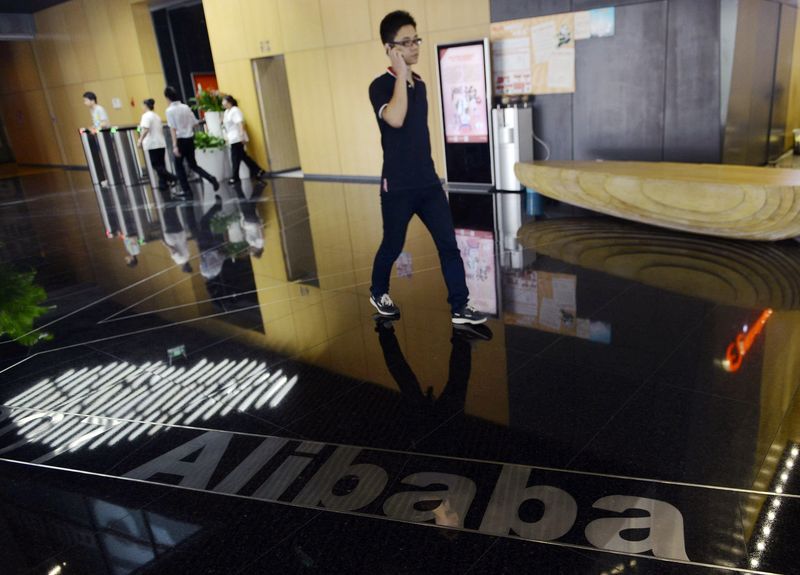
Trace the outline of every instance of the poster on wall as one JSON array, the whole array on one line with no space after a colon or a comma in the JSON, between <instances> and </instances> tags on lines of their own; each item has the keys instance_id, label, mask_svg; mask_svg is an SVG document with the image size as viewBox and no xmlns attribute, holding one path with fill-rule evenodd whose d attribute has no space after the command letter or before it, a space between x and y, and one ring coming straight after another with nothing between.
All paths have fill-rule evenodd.
<instances>
[{"instance_id":1,"label":"poster on wall","mask_svg":"<svg viewBox=\"0 0 800 575\"><path fill-rule=\"evenodd\" d=\"M507 36L494 40L492 44L492 53L494 94L499 95L532 94L531 47L529 29L524 22L517 21L516 23L510 23L504 28L504 32Z\"/></svg>"},{"instance_id":2,"label":"poster on wall","mask_svg":"<svg viewBox=\"0 0 800 575\"><path fill-rule=\"evenodd\" d=\"M440 48L439 53L445 136L448 143L488 143L488 116L486 103L485 82L484 51L481 43L461 46Z\"/></svg>"},{"instance_id":3,"label":"poster on wall","mask_svg":"<svg viewBox=\"0 0 800 575\"><path fill-rule=\"evenodd\" d=\"M455 229L456 239L464 265L467 285L470 297L470 303L478 310L491 315L497 315L498 311L497 294L497 282L494 232L465 229Z\"/></svg>"},{"instance_id":4,"label":"poster on wall","mask_svg":"<svg viewBox=\"0 0 800 575\"><path fill-rule=\"evenodd\" d=\"M517 20L492 24L491 28L494 93L499 96L510 95L573 93L575 89L575 21L573 12L549 16Z\"/></svg>"},{"instance_id":5,"label":"poster on wall","mask_svg":"<svg viewBox=\"0 0 800 575\"><path fill-rule=\"evenodd\" d=\"M604 8L574 13L574 31L576 40L583 40L591 38L601 38L614 36L615 32L615 7Z\"/></svg>"}]
</instances>

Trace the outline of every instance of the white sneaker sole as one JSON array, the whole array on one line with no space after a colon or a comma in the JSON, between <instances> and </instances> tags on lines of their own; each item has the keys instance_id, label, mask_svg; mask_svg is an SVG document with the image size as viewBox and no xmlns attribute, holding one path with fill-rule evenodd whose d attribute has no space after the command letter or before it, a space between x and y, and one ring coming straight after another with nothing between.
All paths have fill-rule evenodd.
<instances>
[{"instance_id":1,"label":"white sneaker sole","mask_svg":"<svg viewBox=\"0 0 800 575\"><path fill-rule=\"evenodd\" d=\"M386 312L381 310L378 304L374 300L371 296L369 299L370 302L380 315L387 317L391 317L395 316L399 314L399 309L395 312Z\"/></svg>"},{"instance_id":2,"label":"white sneaker sole","mask_svg":"<svg viewBox=\"0 0 800 575\"><path fill-rule=\"evenodd\" d=\"M472 320L464 318L451 318L451 323L458 325L463 325L468 324L473 325L477 325L485 323L489 319L485 317L479 320Z\"/></svg>"}]
</instances>

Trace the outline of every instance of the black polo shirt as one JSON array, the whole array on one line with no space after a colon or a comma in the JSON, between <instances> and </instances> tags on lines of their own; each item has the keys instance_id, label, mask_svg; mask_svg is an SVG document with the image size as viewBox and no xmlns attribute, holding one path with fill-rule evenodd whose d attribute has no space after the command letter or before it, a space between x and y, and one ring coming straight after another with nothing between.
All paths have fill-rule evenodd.
<instances>
[{"instance_id":1,"label":"black polo shirt","mask_svg":"<svg viewBox=\"0 0 800 575\"><path fill-rule=\"evenodd\" d=\"M403 125L399 128L393 128L379 117L383 107L391 100L396 80L394 73L390 70L374 80L369 87L369 94L379 125L383 150L382 191L387 191L426 187L439 184L440 181L436 173L431 155L431 147L427 119L428 108L425 84L419 76L414 73L414 87L407 85L408 109Z\"/></svg>"}]
</instances>

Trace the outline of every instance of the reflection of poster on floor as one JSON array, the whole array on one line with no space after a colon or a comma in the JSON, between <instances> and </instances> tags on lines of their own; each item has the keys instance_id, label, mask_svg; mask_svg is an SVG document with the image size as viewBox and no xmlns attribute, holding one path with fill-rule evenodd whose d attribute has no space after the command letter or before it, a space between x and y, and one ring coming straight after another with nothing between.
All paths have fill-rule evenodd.
<instances>
[{"instance_id":1,"label":"reflection of poster on floor","mask_svg":"<svg viewBox=\"0 0 800 575\"><path fill-rule=\"evenodd\" d=\"M411 253L407 252L401 252L400 256L397 258L396 263L397 277L405 277L409 278L413 277L413 264L412 257Z\"/></svg>"},{"instance_id":2,"label":"reflection of poster on floor","mask_svg":"<svg viewBox=\"0 0 800 575\"><path fill-rule=\"evenodd\" d=\"M439 49L445 135L447 143L488 143L488 123L485 88L486 74L484 63L484 48L483 43Z\"/></svg>"},{"instance_id":3,"label":"reflection of poster on floor","mask_svg":"<svg viewBox=\"0 0 800 575\"><path fill-rule=\"evenodd\" d=\"M495 94L501 95L522 94L528 94L532 92L531 57L530 39L527 34L523 37L517 37L498 40L492 46L494 89Z\"/></svg>"},{"instance_id":4,"label":"reflection of poster on floor","mask_svg":"<svg viewBox=\"0 0 800 575\"><path fill-rule=\"evenodd\" d=\"M540 271L523 271L507 270L503 276L503 321L509 325L516 325L580 338L607 344L611 342L611 326L607 323L577 317L577 276L570 274L562 274Z\"/></svg>"},{"instance_id":5,"label":"reflection of poster on floor","mask_svg":"<svg viewBox=\"0 0 800 575\"><path fill-rule=\"evenodd\" d=\"M477 310L493 315L498 314L497 303L495 253L494 244L494 236L493 232L462 229L455 229L456 238L464 265L467 285L470 293L470 302Z\"/></svg>"}]
</instances>

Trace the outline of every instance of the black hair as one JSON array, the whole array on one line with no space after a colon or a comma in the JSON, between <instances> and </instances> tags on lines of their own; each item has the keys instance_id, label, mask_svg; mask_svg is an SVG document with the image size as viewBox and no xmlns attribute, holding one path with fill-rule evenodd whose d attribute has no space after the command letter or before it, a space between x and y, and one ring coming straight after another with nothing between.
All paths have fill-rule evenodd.
<instances>
[{"instance_id":1,"label":"black hair","mask_svg":"<svg viewBox=\"0 0 800 575\"><path fill-rule=\"evenodd\" d=\"M83 98L89 99L90 100L96 103L97 101L97 97L95 93L91 91L86 91L88 92L83 93Z\"/></svg>"},{"instance_id":2,"label":"black hair","mask_svg":"<svg viewBox=\"0 0 800 575\"><path fill-rule=\"evenodd\" d=\"M164 96L173 102L180 101L180 96L175 88L171 86L167 86L164 90Z\"/></svg>"},{"instance_id":3,"label":"black hair","mask_svg":"<svg viewBox=\"0 0 800 575\"><path fill-rule=\"evenodd\" d=\"M151 98L149 98L142 101L147 106L149 110L153 111L155 104L155 100Z\"/></svg>"},{"instance_id":4,"label":"black hair","mask_svg":"<svg viewBox=\"0 0 800 575\"><path fill-rule=\"evenodd\" d=\"M238 106L238 103L236 99L231 95L228 94L222 97L223 100L227 100L232 106Z\"/></svg>"},{"instance_id":5,"label":"black hair","mask_svg":"<svg viewBox=\"0 0 800 575\"><path fill-rule=\"evenodd\" d=\"M398 10L387 14L380 23L380 34L382 43L385 44L393 42L398 32L403 26L410 25L416 28L416 23L413 17L406 11Z\"/></svg>"}]
</instances>

